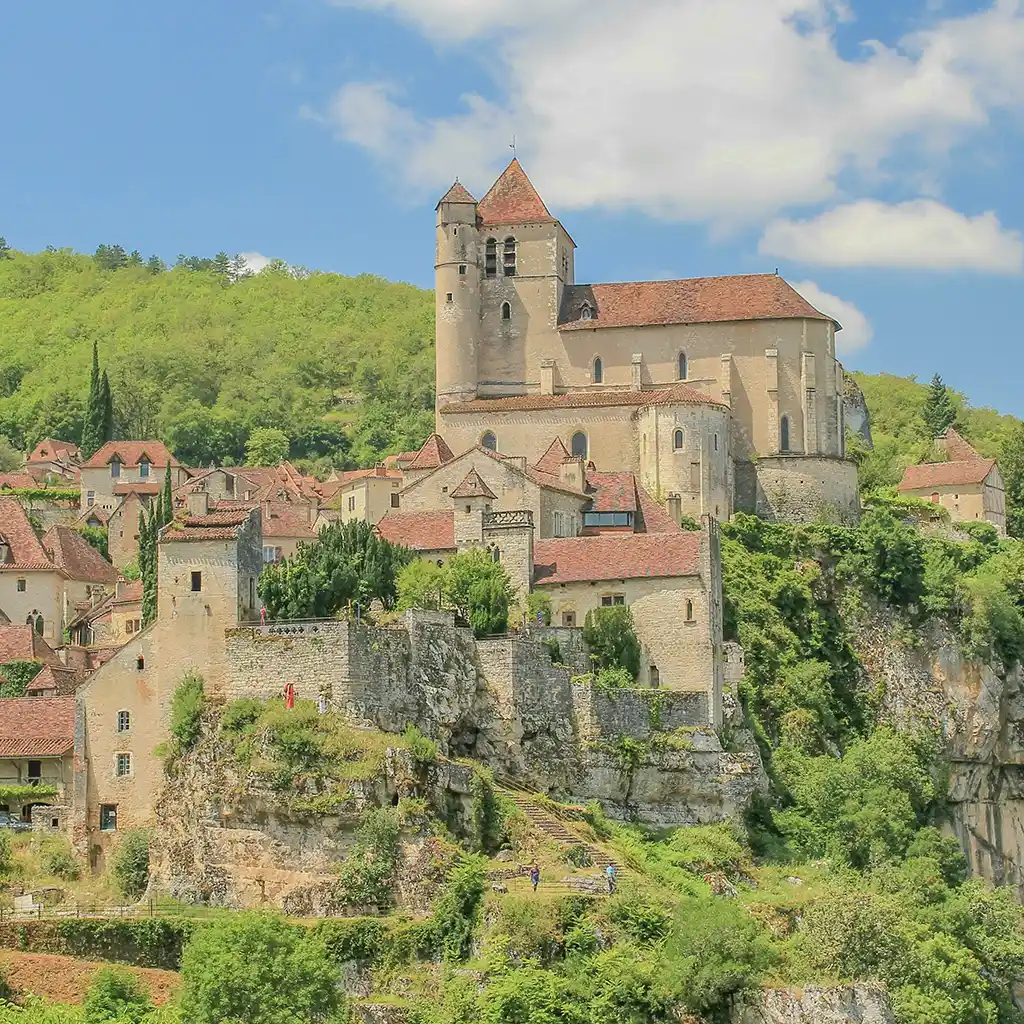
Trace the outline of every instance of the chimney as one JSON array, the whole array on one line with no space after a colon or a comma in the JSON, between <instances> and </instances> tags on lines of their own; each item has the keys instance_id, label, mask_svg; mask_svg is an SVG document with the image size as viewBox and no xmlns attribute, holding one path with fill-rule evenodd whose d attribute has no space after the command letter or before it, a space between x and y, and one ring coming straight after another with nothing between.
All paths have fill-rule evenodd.
<instances>
[{"instance_id":1,"label":"chimney","mask_svg":"<svg viewBox=\"0 0 1024 1024\"><path fill-rule=\"evenodd\" d=\"M676 525L680 525L682 516L681 505L681 494L670 494L667 499L667 509L670 516Z\"/></svg>"},{"instance_id":2,"label":"chimney","mask_svg":"<svg viewBox=\"0 0 1024 1024\"><path fill-rule=\"evenodd\" d=\"M189 514L194 517L205 516L209 513L209 495L205 490L189 492L187 499L187 505Z\"/></svg>"},{"instance_id":3,"label":"chimney","mask_svg":"<svg viewBox=\"0 0 1024 1024\"><path fill-rule=\"evenodd\" d=\"M642 390L642 353L633 353L631 359L631 390L636 391Z\"/></svg>"},{"instance_id":4,"label":"chimney","mask_svg":"<svg viewBox=\"0 0 1024 1024\"><path fill-rule=\"evenodd\" d=\"M540 393L543 395L550 395L554 394L554 378L555 360L552 358L545 358L541 360L540 377Z\"/></svg>"},{"instance_id":5,"label":"chimney","mask_svg":"<svg viewBox=\"0 0 1024 1024\"><path fill-rule=\"evenodd\" d=\"M585 477L584 466L582 458L570 458L561 463L559 476L564 485L583 492L585 484Z\"/></svg>"}]
</instances>

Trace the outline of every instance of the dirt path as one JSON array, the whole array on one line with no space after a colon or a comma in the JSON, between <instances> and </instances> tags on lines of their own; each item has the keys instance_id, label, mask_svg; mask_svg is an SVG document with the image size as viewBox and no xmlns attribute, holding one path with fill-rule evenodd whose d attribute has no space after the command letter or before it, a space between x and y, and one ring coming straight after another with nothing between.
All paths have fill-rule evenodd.
<instances>
[{"instance_id":1,"label":"dirt path","mask_svg":"<svg viewBox=\"0 0 1024 1024\"><path fill-rule=\"evenodd\" d=\"M0 950L0 973L17 993L33 993L59 1003L81 1004L95 971L110 964L87 961L65 956ZM157 1005L167 1001L178 986L181 978L177 972L133 967L124 968L138 977Z\"/></svg>"}]
</instances>

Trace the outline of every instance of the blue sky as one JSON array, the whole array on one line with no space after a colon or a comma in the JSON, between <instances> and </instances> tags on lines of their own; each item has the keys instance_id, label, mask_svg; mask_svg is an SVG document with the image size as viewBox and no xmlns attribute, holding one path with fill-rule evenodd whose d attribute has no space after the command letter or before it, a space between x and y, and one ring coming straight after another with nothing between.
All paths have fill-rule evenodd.
<instances>
[{"instance_id":1,"label":"blue sky","mask_svg":"<svg viewBox=\"0 0 1024 1024\"><path fill-rule=\"evenodd\" d=\"M252 252L321 270L371 273L431 286L434 201L457 174L479 197L507 161L513 133L525 168L577 242L577 280L619 280L771 271L775 268L847 325L844 361L854 369L943 377L978 403L1023 415L1021 325L1024 320L1024 3L1017 0L520 0L513 5L464 0L185 0L169 5L110 0L90 5L58 1L8 6L0 42L0 232L16 248L33 251L50 244L91 251L103 241L162 255Z\"/></svg>"}]
</instances>

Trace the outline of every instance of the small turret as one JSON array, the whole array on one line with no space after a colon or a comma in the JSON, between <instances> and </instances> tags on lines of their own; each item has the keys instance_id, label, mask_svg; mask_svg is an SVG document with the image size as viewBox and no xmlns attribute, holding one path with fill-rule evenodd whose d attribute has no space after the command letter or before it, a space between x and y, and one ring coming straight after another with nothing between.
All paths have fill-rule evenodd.
<instances>
[{"instance_id":1,"label":"small turret","mask_svg":"<svg viewBox=\"0 0 1024 1024\"><path fill-rule=\"evenodd\" d=\"M439 410L444 404L476 398L477 390L477 334L480 312L480 274L476 200L458 180L437 204L435 282L436 363L436 406Z\"/></svg>"}]
</instances>

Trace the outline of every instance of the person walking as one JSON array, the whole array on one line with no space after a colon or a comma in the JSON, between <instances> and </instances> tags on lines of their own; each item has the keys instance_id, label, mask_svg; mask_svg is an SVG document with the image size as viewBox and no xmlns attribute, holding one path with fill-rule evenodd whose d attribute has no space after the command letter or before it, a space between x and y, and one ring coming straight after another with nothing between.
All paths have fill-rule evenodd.
<instances>
[{"instance_id":1,"label":"person walking","mask_svg":"<svg viewBox=\"0 0 1024 1024\"><path fill-rule=\"evenodd\" d=\"M267 619L267 612L265 606L261 606L259 612L260 617L261 627L265 627Z\"/></svg>"},{"instance_id":2,"label":"person walking","mask_svg":"<svg viewBox=\"0 0 1024 1024\"><path fill-rule=\"evenodd\" d=\"M325 693L321 691L318 697L318 711L321 716L327 713L327 698Z\"/></svg>"},{"instance_id":3,"label":"person walking","mask_svg":"<svg viewBox=\"0 0 1024 1024\"><path fill-rule=\"evenodd\" d=\"M283 692L285 700L286 709L290 710L294 708L296 697L294 683L286 682Z\"/></svg>"},{"instance_id":4,"label":"person walking","mask_svg":"<svg viewBox=\"0 0 1024 1024\"><path fill-rule=\"evenodd\" d=\"M608 885L609 895L614 894L616 886L616 874L614 864L609 863L605 870L606 880Z\"/></svg>"},{"instance_id":5,"label":"person walking","mask_svg":"<svg viewBox=\"0 0 1024 1024\"><path fill-rule=\"evenodd\" d=\"M530 869L530 879L534 893L536 893L540 879L540 870L538 865L535 862Z\"/></svg>"}]
</instances>

